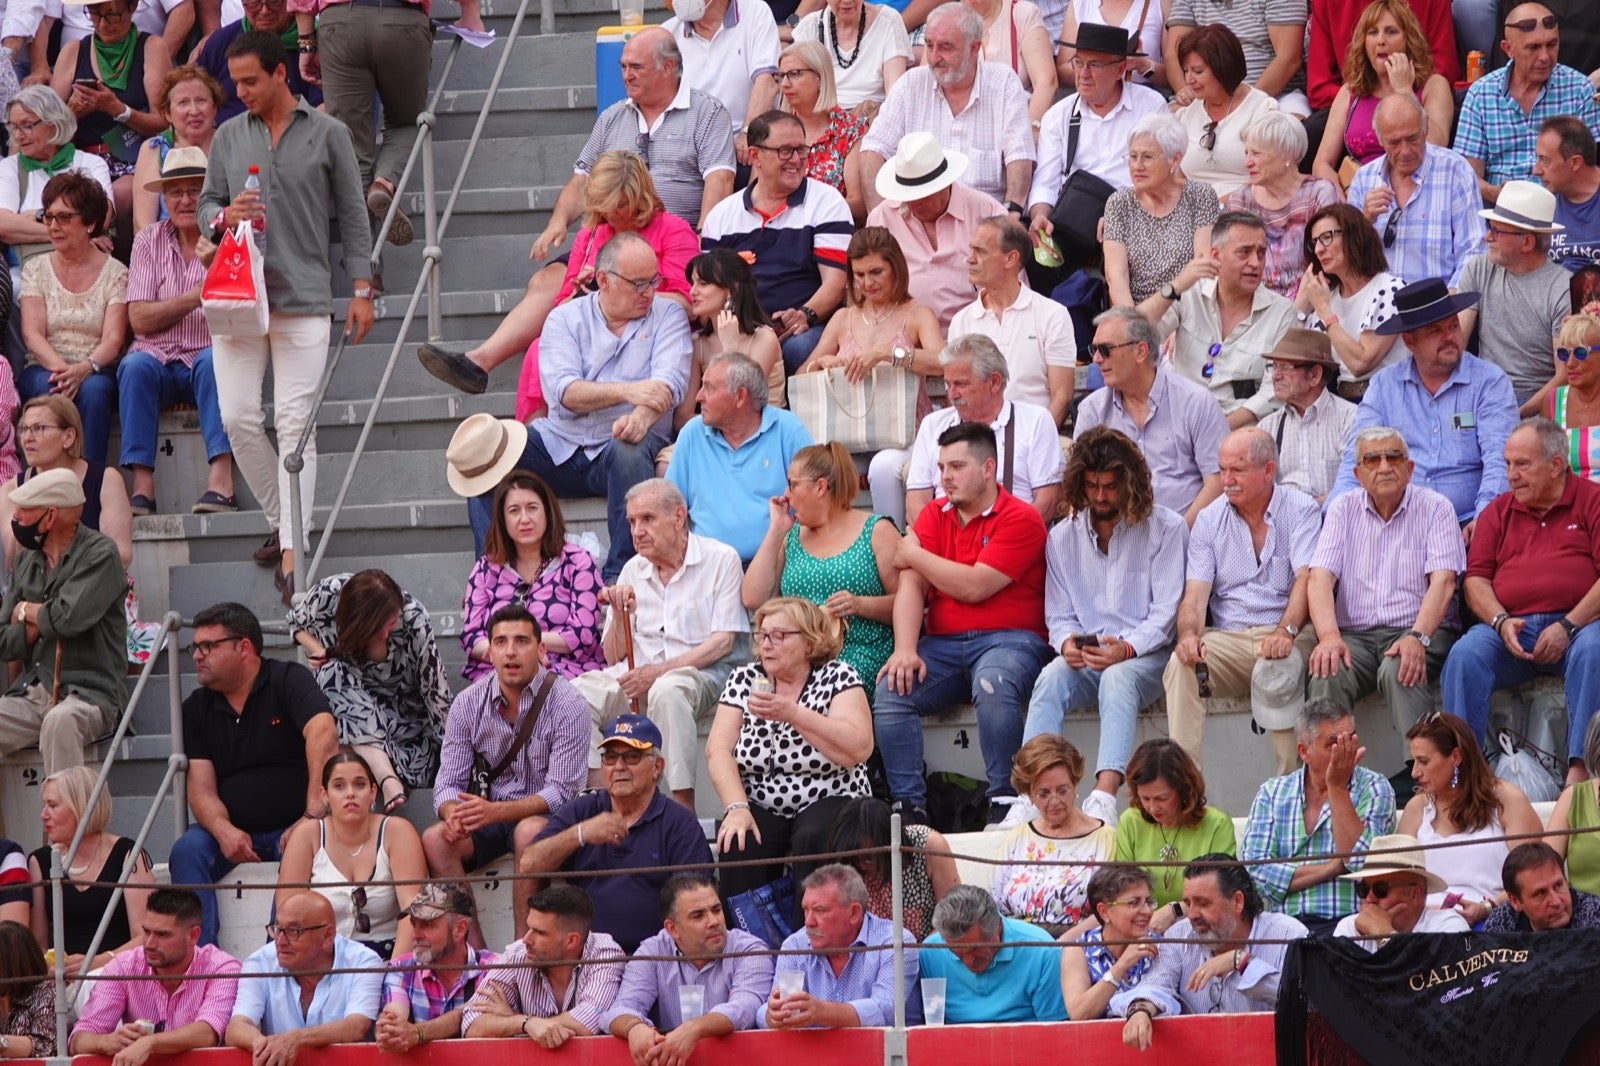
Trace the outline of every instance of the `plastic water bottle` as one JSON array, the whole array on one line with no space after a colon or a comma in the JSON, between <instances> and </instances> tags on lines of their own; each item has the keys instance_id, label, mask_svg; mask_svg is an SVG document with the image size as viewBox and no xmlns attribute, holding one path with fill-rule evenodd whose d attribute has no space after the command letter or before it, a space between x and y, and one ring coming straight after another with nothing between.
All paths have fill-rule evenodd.
<instances>
[{"instance_id":1,"label":"plastic water bottle","mask_svg":"<svg viewBox=\"0 0 1600 1066\"><path fill-rule=\"evenodd\" d=\"M261 193L261 185L258 165L249 165L248 174L244 187L246 191L255 191L259 196ZM265 213L261 217L253 220L252 225L257 232L264 233L266 226ZM264 197L261 205L264 211Z\"/></svg>"}]
</instances>

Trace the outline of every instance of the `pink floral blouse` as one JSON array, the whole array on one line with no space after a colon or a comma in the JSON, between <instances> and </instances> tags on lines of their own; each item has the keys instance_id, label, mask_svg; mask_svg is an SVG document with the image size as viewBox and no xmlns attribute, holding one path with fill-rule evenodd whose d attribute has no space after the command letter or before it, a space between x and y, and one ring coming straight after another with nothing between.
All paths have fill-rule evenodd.
<instances>
[{"instance_id":1,"label":"pink floral blouse","mask_svg":"<svg viewBox=\"0 0 1600 1066\"><path fill-rule=\"evenodd\" d=\"M548 656L550 669L569 679L587 671L603 669L606 665L601 647L601 608L597 597L604 584L597 563L585 549L569 541L558 558L548 561L535 582L526 582L512 566L497 564L481 556L469 575L463 606L462 647L470 655L461 675L472 681L491 671L490 663L469 658L477 641L487 639L488 620L497 609L516 602L527 608L539 623L541 630L560 634L572 651Z\"/></svg>"}]
</instances>

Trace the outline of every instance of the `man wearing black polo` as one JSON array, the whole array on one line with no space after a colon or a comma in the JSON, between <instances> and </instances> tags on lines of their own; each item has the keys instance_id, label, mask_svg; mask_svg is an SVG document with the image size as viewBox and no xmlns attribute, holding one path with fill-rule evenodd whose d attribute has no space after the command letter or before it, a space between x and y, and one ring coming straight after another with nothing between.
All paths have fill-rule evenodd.
<instances>
[{"instance_id":1,"label":"man wearing black polo","mask_svg":"<svg viewBox=\"0 0 1600 1066\"><path fill-rule=\"evenodd\" d=\"M183 703L184 748L188 758L187 799L195 821L173 845L168 868L174 885L213 884L240 863L280 861L282 839L299 818L318 818L327 812L318 787L321 769L338 748L336 727L327 700L310 671L300 663L261 658L261 624L249 609L237 603L220 603L197 613L191 650L200 686ZM202 944L216 944L219 915L214 892L202 889Z\"/></svg>"}]
</instances>

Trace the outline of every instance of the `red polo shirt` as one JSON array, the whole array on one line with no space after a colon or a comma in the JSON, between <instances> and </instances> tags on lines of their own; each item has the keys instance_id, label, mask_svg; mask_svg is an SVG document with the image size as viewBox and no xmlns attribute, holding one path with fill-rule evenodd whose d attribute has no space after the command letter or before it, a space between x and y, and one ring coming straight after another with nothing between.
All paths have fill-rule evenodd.
<instances>
[{"instance_id":1,"label":"red polo shirt","mask_svg":"<svg viewBox=\"0 0 1600 1066\"><path fill-rule=\"evenodd\" d=\"M1013 579L1010 584L982 602L962 604L929 584L926 634L945 635L977 630L1026 629L1048 640L1044 609L1045 551L1046 529L1037 511L999 486L996 502L986 511L963 526L954 507L944 498L935 499L922 509L913 528L922 546L940 556L965 565L986 564Z\"/></svg>"},{"instance_id":2,"label":"red polo shirt","mask_svg":"<svg viewBox=\"0 0 1600 1066\"><path fill-rule=\"evenodd\" d=\"M1534 515L1508 492L1492 501L1480 515L1469 549L1466 576L1490 578L1497 598L1512 616L1571 610L1600 578L1600 485L1569 472L1561 500L1540 518Z\"/></svg>"}]
</instances>

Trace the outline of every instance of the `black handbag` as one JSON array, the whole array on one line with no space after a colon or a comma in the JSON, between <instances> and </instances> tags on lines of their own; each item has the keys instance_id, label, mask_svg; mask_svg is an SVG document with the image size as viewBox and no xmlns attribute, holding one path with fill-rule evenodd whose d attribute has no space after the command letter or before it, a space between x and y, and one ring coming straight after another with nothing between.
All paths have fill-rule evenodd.
<instances>
[{"instance_id":1,"label":"black handbag","mask_svg":"<svg viewBox=\"0 0 1600 1066\"><path fill-rule=\"evenodd\" d=\"M1081 253L1094 253L1101 245L1098 229L1108 199L1116 190L1112 185L1086 170L1072 171L1082 124L1079 100L1074 106L1070 120L1062 186L1056 202L1049 216L1055 241L1062 251L1075 250Z\"/></svg>"}]
</instances>

